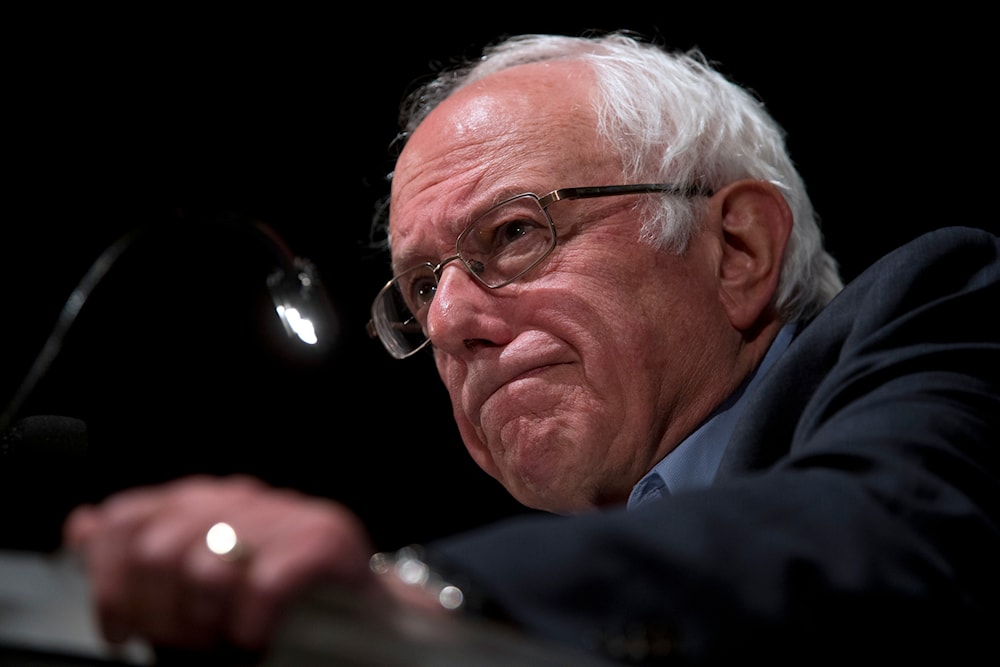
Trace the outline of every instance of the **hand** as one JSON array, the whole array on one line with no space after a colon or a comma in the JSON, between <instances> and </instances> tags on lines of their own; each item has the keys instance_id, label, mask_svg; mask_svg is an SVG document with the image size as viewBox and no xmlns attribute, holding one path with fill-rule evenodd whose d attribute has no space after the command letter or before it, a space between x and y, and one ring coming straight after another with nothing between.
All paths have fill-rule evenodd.
<instances>
[{"instance_id":1,"label":"hand","mask_svg":"<svg viewBox=\"0 0 1000 667\"><path fill-rule=\"evenodd\" d=\"M137 636L155 645L194 649L208 649L227 646L251 651L264 649L278 627L289 604L308 587L321 581L334 582L365 596L386 596L386 586L367 567L373 548L367 532L353 513L334 502L268 486L257 480L241 476L215 478L198 475L163 485L126 490L97 505L80 506L68 516L64 526L65 545L83 556L101 629L107 640L118 643ZM228 560L212 552L206 545L206 532L220 520L232 525L238 537L237 557Z\"/></svg>"}]
</instances>

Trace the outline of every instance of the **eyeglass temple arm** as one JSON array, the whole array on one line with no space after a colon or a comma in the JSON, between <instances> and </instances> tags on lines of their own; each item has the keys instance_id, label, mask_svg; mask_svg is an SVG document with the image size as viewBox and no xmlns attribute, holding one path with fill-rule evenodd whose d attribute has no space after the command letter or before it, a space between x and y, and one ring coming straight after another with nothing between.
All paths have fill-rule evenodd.
<instances>
[{"instance_id":1,"label":"eyeglass temple arm","mask_svg":"<svg viewBox=\"0 0 1000 667\"><path fill-rule=\"evenodd\" d=\"M629 194L655 193L660 192L688 197L701 196L712 196L713 190L697 186L679 186L672 184L651 184L635 184L615 186L601 186L560 188L540 199L540 203L544 206L563 199L577 199Z\"/></svg>"}]
</instances>

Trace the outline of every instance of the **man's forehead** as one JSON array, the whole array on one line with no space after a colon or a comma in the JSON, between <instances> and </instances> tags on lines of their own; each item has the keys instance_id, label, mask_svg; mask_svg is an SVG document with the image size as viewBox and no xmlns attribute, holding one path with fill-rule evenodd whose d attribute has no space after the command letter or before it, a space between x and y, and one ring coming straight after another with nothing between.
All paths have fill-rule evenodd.
<instances>
[{"instance_id":1,"label":"man's forehead","mask_svg":"<svg viewBox=\"0 0 1000 667\"><path fill-rule=\"evenodd\" d=\"M482 142L482 151L491 150L491 144L516 135L524 140L539 143L562 128L592 127L593 107L587 102L591 93L585 78L579 75L571 76L565 70L577 71L581 65L568 63L523 65L504 70L464 86L440 103L416 129L404 148L397 165L397 172L409 168L409 161L426 160L426 153L438 151L445 145L450 150L457 146L474 149Z\"/></svg>"},{"instance_id":2,"label":"man's forehead","mask_svg":"<svg viewBox=\"0 0 1000 667\"><path fill-rule=\"evenodd\" d=\"M576 64L550 63L518 66L469 84L442 102L418 127L401 152L393 178L391 221L393 256L406 263L413 254L412 243L421 246L419 253L433 254L423 248L431 230L453 240L472 216L508 195L529 192L540 194L580 179L608 159L607 151L596 150L596 113L587 101L590 91Z\"/></svg>"}]
</instances>

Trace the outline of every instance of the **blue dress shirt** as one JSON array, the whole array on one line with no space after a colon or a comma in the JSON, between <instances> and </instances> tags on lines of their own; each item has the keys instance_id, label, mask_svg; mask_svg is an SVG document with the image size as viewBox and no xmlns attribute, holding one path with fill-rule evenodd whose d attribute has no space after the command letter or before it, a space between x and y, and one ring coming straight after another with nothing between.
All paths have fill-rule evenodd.
<instances>
[{"instance_id":1,"label":"blue dress shirt","mask_svg":"<svg viewBox=\"0 0 1000 667\"><path fill-rule=\"evenodd\" d=\"M627 502L627 508L632 509L650 500L681 491L705 487L711 484L736 423L746 403L746 397L750 395L758 383L792 340L797 325L791 322L781 329L759 365L741 385L707 418L705 422L658 463L634 486Z\"/></svg>"}]
</instances>

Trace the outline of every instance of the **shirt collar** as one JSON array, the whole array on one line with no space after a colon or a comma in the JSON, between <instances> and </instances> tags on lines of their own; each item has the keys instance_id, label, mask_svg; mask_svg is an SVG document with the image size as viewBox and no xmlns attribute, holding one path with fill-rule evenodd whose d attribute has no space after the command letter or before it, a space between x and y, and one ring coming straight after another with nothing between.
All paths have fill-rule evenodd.
<instances>
[{"instance_id":1,"label":"shirt collar","mask_svg":"<svg viewBox=\"0 0 1000 667\"><path fill-rule=\"evenodd\" d=\"M649 500L681 491L705 487L710 485L715 475L736 423L746 404L746 399L792 340L797 327L793 322L782 327L759 365L750 375L699 427L653 467L633 488L627 502L627 508L632 509Z\"/></svg>"}]
</instances>

